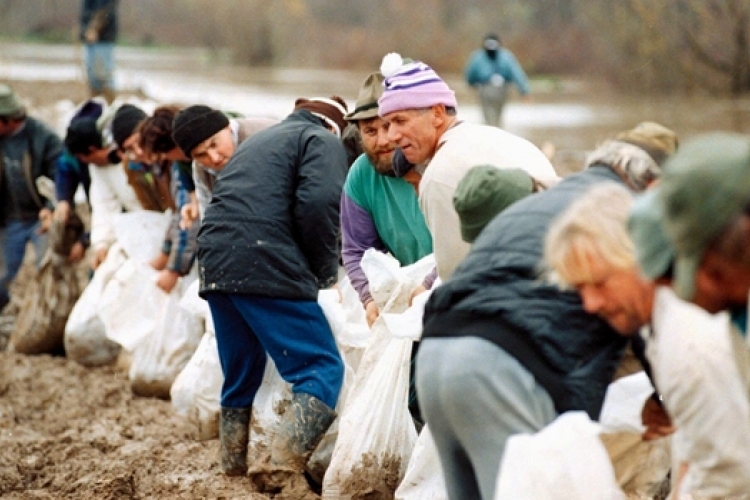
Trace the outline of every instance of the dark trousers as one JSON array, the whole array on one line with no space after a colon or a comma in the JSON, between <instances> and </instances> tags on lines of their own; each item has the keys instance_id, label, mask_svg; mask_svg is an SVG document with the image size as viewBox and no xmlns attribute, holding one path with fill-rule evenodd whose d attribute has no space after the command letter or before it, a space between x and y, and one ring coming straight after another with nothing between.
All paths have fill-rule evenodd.
<instances>
[{"instance_id":1,"label":"dark trousers","mask_svg":"<svg viewBox=\"0 0 750 500\"><path fill-rule=\"evenodd\" d=\"M224 378L221 396L222 407L239 408L251 407L262 380L266 363L266 353L273 360L282 378L291 384L293 393L303 392L316 397L331 408L335 407L343 381L344 366L328 322L316 301L271 299L239 294L212 292L206 294L215 327L218 350Z\"/></svg>"}]
</instances>

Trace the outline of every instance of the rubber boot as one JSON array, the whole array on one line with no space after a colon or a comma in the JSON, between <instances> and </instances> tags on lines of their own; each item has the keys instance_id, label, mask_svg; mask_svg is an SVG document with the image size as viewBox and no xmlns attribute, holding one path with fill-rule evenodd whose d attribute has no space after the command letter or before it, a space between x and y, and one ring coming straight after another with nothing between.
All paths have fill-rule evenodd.
<instances>
[{"instance_id":1,"label":"rubber boot","mask_svg":"<svg viewBox=\"0 0 750 500\"><path fill-rule=\"evenodd\" d=\"M251 408L229 408L221 407L220 422L221 466L225 474L229 476L235 476L244 475L247 470L247 453L249 437L249 428Z\"/></svg>"},{"instance_id":2,"label":"rubber boot","mask_svg":"<svg viewBox=\"0 0 750 500\"><path fill-rule=\"evenodd\" d=\"M295 393L290 404L281 418L277 432L271 444L270 452L271 452L270 460L272 465L288 467L302 472L310 456L336 417L336 412L318 399L306 393Z\"/></svg>"}]
</instances>

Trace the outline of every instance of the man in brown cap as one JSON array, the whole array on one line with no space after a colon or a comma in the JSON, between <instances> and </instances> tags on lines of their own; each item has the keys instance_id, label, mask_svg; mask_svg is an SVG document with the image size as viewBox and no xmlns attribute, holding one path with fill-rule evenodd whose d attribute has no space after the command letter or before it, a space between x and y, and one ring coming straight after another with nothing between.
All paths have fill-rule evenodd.
<instances>
[{"instance_id":1,"label":"man in brown cap","mask_svg":"<svg viewBox=\"0 0 750 500\"><path fill-rule=\"evenodd\" d=\"M52 204L38 190L36 182L40 177L55 178L56 162L62 151L62 139L43 123L27 115L25 108L12 88L5 84L0 84L0 239L5 267L0 277L0 310L9 302L9 286L19 270L23 261L28 242L34 243L37 262L41 260L46 244L40 219L51 220Z\"/></svg>"},{"instance_id":2,"label":"man in brown cap","mask_svg":"<svg viewBox=\"0 0 750 500\"><path fill-rule=\"evenodd\" d=\"M660 171L660 158L675 152L677 141L674 132L657 124L642 124L597 148L584 171L570 176L548 190L528 196L505 209L482 230L465 259L446 282L435 290L425 306L423 337L417 359L417 385L422 412L434 435L450 499L479 498L486 500L494 498L495 485L506 441L512 434L537 432L566 410L584 410L594 419L598 419L605 393L629 340L613 329L600 318L586 312L577 293L560 289L538 278L545 235L552 220L592 186L610 181L640 192Z\"/></svg>"}]
</instances>

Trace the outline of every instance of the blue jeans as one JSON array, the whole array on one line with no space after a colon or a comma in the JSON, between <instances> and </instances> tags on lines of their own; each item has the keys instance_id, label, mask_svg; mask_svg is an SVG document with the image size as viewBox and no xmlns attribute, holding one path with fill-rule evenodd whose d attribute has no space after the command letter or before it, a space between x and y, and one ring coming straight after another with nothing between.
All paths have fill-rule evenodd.
<instances>
[{"instance_id":1,"label":"blue jeans","mask_svg":"<svg viewBox=\"0 0 750 500\"><path fill-rule=\"evenodd\" d=\"M40 224L39 220L25 221L14 220L7 223L5 227L0 229L0 245L2 249L5 267L3 273L0 277L0 309L8 303L10 297L9 290L10 285L20 269L24 259L27 243L30 242L34 245L37 267L47 247L47 234L37 234Z\"/></svg>"},{"instance_id":2,"label":"blue jeans","mask_svg":"<svg viewBox=\"0 0 750 500\"><path fill-rule=\"evenodd\" d=\"M114 43L94 43L92 44L85 44L85 63L89 88L95 94L100 93L107 89L114 90Z\"/></svg>"},{"instance_id":3,"label":"blue jeans","mask_svg":"<svg viewBox=\"0 0 750 500\"><path fill-rule=\"evenodd\" d=\"M266 363L266 352L274 362L282 378L291 384L293 393L303 392L314 396L331 408L335 407L343 381L344 366L328 322L316 301L274 299L218 292L206 293L215 328L217 345L224 378L221 395L221 407L246 408L251 406L262 381Z\"/></svg>"}]
</instances>

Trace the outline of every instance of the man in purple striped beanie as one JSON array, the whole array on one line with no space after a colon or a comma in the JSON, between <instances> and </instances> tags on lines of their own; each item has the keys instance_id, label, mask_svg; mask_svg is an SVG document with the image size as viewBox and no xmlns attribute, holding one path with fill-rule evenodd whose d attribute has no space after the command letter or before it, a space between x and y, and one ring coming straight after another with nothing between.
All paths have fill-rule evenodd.
<instances>
[{"instance_id":1,"label":"man in purple striped beanie","mask_svg":"<svg viewBox=\"0 0 750 500\"><path fill-rule=\"evenodd\" d=\"M455 94L432 68L420 61L404 62L400 55L392 53L385 56L381 65L381 71L384 77L384 91L378 101L379 115L389 124L388 139L401 149L405 157L422 177L419 186L419 203L432 236L438 274L443 281L447 280L469 251L470 245L462 240L459 219L452 202L454 192L459 182L470 168L476 165L488 165L501 169L522 169L543 186L557 182L557 176L550 162L536 146L524 139L494 127L464 122L457 117Z\"/></svg>"}]
</instances>

